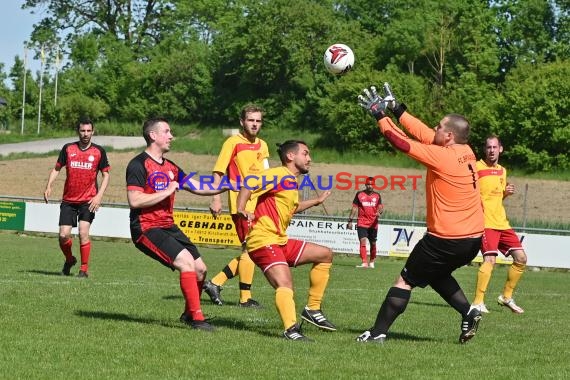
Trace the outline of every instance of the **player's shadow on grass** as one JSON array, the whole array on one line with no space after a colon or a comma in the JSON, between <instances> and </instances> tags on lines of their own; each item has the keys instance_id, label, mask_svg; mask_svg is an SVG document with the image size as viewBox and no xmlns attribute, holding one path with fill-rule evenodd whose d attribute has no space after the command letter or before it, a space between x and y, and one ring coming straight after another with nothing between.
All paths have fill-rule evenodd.
<instances>
[{"instance_id":1,"label":"player's shadow on grass","mask_svg":"<svg viewBox=\"0 0 570 380\"><path fill-rule=\"evenodd\" d=\"M158 325L171 328L172 327L177 327L184 328L184 324L179 326L174 325L174 321L166 321L158 319L150 318L144 318L126 314L122 313L109 312L99 311L95 311L77 310L73 313L81 317L108 320L121 321L139 323Z\"/></svg>"},{"instance_id":2,"label":"player's shadow on grass","mask_svg":"<svg viewBox=\"0 0 570 380\"><path fill-rule=\"evenodd\" d=\"M167 295L162 297L165 300L183 300L183 296L181 295ZM224 300L223 302L223 306L238 306L238 302L234 301L228 301ZM201 299L201 303L204 304L213 305L213 304L205 295L205 297Z\"/></svg>"},{"instance_id":3,"label":"player's shadow on grass","mask_svg":"<svg viewBox=\"0 0 570 380\"><path fill-rule=\"evenodd\" d=\"M388 340L401 340L405 341L424 342L436 341L438 340L431 337L423 336L418 336L406 333L396 332L389 331L388 336ZM355 340L357 335L361 335L364 330L362 329L358 330L354 329L348 329L355 334Z\"/></svg>"},{"instance_id":4,"label":"player's shadow on grass","mask_svg":"<svg viewBox=\"0 0 570 380\"><path fill-rule=\"evenodd\" d=\"M70 277L74 277L72 276L64 276L61 271L55 271L37 270L34 269L30 270L22 270L18 272L22 273L26 273L37 274L48 276L56 276L65 278Z\"/></svg>"},{"instance_id":5,"label":"player's shadow on grass","mask_svg":"<svg viewBox=\"0 0 570 380\"><path fill-rule=\"evenodd\" d=\"M98 311L75 310L74 314L81 317L88 318L93 318L107 320L130 322L157 325L170 328L190 328L176 319L166 321L152 318L145 318L121 313ZM223 327L241 330L247 330L249 325L238 320L223 318L214 317L206 319L215 327Z\"/></svg>"}]
</instances>

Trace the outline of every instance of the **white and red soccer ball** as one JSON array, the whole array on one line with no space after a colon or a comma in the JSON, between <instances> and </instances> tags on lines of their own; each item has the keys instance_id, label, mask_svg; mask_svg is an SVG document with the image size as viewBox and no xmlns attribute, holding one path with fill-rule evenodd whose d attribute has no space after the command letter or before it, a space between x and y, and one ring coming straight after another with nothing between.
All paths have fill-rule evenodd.
<instances>
[{"instance_id":1,"label":"white and red soccer ball","mask_svg":"<svg viewBox=\"0 0 570 380\"><path fill-rule=\"evenodd\" d=\"M327 70L331 73L335 75L339 75L344 74L351 70L354 64L355 58L354 54L350 47L344 44L334 44L328 47L325 52L324 57L324 64Z\"/></svg>"}]
</instances>

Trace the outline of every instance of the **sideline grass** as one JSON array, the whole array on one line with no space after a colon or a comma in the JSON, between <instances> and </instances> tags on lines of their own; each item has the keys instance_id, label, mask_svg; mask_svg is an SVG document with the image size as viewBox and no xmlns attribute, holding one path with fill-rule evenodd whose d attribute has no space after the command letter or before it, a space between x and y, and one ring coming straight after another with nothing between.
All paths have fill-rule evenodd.
<instances>
[{"instance_id":1,"label":"sideline grass","mask_svg":"<svg viewBox=\"0 0 570 380\"><path fill-rule=\"evenodd\" d=\"M353 339L372 323L386 291L401 268L402 260L382 258L374 270L355 268L357 257L336 256L323 309L340 330L335 333L322 332L309 325L303 329L316 343L287 342L279 337L283 327L273 304L273 291L257 269L253 296L266 307L260 310L249 310L236 307L238 293L237 280L230 280L221 294L229 305L221 307L213 305L203 296L203 309L218 328L213 334L188 329L177 321L183 306L176 274L147 258L126 241L94 241L89 280L60 276L62 257L55 237L30 236L1 232L0 237L0 308L2 317L0 336L0 378L67 379L180 379L296 379L420 378L425 379L497 378L504 379L568 378L570 367L566 354L569 341L567 330L570 289L569 272L527 272L515 297L527 312L517 316L493 303L506 276L506 267L498 267L493 276L487 302L492 312L484 317L478 335L466 345L458 345L459 318L430 288L416 290L406 311L392 328L387 342L383 346L357 343ZM215 274L238 251L230 249L200 248L211 274ZM297 310L305 304L308 284L306 266L295 270ZM475 281L477 267L466 267L457 271L457 278L470 297Z\"/></svg>"}]
</instances>

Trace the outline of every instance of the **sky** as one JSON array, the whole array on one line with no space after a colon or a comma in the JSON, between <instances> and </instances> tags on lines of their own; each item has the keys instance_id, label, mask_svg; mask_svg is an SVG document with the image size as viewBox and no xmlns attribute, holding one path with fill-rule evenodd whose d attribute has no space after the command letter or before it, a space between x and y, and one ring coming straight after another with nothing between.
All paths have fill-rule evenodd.
<instances>
[{"instance_id":1,"label":"sky","mask_svg":"<svg viewBox=\"0 0 570 380\"><path fill-rule=\"evenodd\" d=\"M0 16L0 62L4 64L4 72L7 74L14 63L14 59L16 55L23 59L24 51L24 41L28 41L33 29L33 24L39 22L43 16L36 14L31 14L30 10L22 10L21 7L23 0L2 0ZM41 64L39 60L34 60L32 52L28 52L28 68L34 73L40 69Z\"/></svg>"}]
</instances>

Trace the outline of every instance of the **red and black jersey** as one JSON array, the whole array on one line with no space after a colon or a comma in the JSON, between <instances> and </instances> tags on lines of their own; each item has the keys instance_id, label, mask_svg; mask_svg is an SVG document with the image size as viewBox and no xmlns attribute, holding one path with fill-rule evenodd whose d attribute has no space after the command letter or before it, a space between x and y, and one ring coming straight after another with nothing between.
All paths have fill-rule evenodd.
<instances>
[{"instance_id":1,"label":"red and black jersey","mask_svg":"<svg viewBox=\"0 0 570 380\"><path fill-rule=\"evenodd\" d=\"M165 190L172 180L178 181L186 175L175 163L165 158L162 163L157 162L149 155L144 151L130 161L127 167L126 173L127 191L140 191L149 194ZM175 192L171 196L152 206L140 209L131 209L130 215L131 231L133 238L152 228L169 228L174 224L173 213L173 209L175 197Z\"/></svg>"},{"instance_id":2,"label":"red and black jersey","mask_svg":"<svg viewBox=\"0 0 570 380\"><path fill-rule=\"evenodd\" d=\"M97 176L98 171L105 172L109 171L110 167L105 150L101 146L92 143L89 147L84 150L80 148L79 142L65 144L61 150L55 166L56 171L64 167L66 168L66 178L63 195L63 201L75 204L87 202L93 198L98 192Z\"/></svg>"},{"instance_id":3,"label":"red and black jersey","mask_svg":"<svg viewBox=\"0 0 570 380\"><path fill-rule=\"evenodd\" d=\"M357 192L353 201L353 206L358 207L358 213L357 226L362 227L373 227L377 226L378 222L378 217L377 217L379 208L382 203L381 197L379 193L373 191L369 194L365 193L367 192L363 190Z\"/></svg>"}]
</instances>

